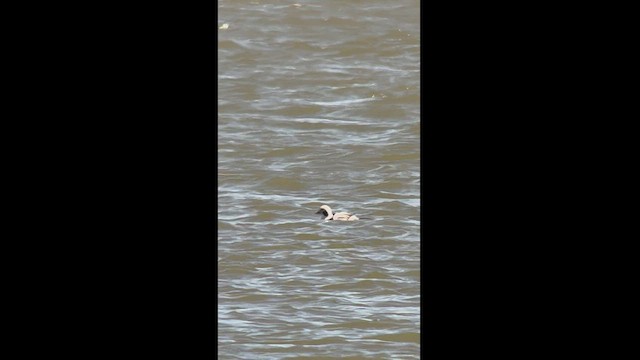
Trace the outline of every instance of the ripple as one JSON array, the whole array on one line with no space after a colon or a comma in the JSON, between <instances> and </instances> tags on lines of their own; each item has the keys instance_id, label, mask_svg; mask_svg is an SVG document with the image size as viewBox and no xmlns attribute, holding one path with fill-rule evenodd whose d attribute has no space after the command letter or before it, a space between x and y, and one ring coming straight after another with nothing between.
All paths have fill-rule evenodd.
<instances>
[{"instance_id":1,"label":"ripple","mask_svg":"<svg viewBox=\"0 0 640 360\"><path fill-rule=\"evenodd\" d=\"M420 333L415 333L411 332L409 333L391 334L368 337L367 338L380 340L384 341L401 342L420 343Z\"/></svg>"},{"instance_id":2,"label":"ripple","mask_svg":"<svg viewBox=\"0 0 640 360\"><path fill-rule=\"evenodd\" d=\"M419 359L420 276L420 82L419 13L415 1L386 2L374 0L362 4L331 0L318 4L219 1L219 23L229 23L229 30L218 32L218 151L217 155L218 203L218 343L220 359ZM321 204L371 218L355 222L324 221L315 213Z\"/></svg>"}]
</instances>

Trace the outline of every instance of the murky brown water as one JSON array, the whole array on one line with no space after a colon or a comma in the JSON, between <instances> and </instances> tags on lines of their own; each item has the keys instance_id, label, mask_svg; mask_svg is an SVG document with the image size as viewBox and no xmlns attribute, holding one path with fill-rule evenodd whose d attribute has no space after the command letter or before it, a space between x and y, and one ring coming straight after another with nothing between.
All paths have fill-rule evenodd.
<instances>
[{"instance_id":1,"label":"murky brown water","mask_svg":"<svg viewBox=\"0 0 640 360\"><path fill-rule=\"evenodd\" d=\"M220 0L218 26L227 23L229 28L219 31L218 118L218 207L218 350L220 359L419 359L420 333L420 233L419 120L420 113L419 76L419 1L232 1ZM315 213L321 204L374 219L354 222L325 222Z\"/></svg>"}]
</instances>

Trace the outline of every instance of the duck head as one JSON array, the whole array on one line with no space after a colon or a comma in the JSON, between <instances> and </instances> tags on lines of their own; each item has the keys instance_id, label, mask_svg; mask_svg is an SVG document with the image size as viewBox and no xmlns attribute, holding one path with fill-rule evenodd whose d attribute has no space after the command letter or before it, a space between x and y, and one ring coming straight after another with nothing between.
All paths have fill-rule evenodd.
<instances>
[{"instance_id":1,"label":"duck head","mask_svg":"<svg viewBox=\"0 0 640 360\"><path fill-rule=\"evenodd\" d=\"M322 213L324 217L325 215L325 220L331 220L333 216L333 213L331 208L327 205L322 205L318 211L315 213L318 214Z\"/></svg>"}]
</instances>

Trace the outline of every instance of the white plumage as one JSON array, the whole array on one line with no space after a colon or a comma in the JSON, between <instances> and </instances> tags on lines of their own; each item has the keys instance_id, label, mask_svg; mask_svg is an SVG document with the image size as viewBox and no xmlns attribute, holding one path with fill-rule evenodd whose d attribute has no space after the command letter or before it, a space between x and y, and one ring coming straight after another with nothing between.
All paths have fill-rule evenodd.
<instances>
[{"instance_id":1,"label":"white plumage","mask_svg":"<svg viewBox=\"0 0 640 360\"><path fill-rule=\"evenodd\" d=\"M341 212L333 213L332 209L327 205L322 205L316 213L317 214L321 213L325 216L325 220L351 221L359 220L358 217L350 213L345 212Z\"/></svg>"}]
</instances>

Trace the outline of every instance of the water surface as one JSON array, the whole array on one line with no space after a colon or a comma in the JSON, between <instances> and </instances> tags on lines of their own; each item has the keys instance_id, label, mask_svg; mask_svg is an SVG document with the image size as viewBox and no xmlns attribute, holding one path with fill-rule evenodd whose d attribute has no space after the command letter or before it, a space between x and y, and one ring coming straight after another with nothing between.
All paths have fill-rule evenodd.
<instances>
[{"instance_id":1,"label":"water surface","mask_svg":"<svg viewBox=\"0 0 640 360\"><path fill-rule=\"evenodd\" d=\"M218 253L218 351L220 359L419 359L420 333L420 182L419 1L230 1L218 1L219 26L226 23L229 28L218 31ZM322 204L373 219L354 222L325 222L315 213Z\"/></svg>"}]
</instances>

